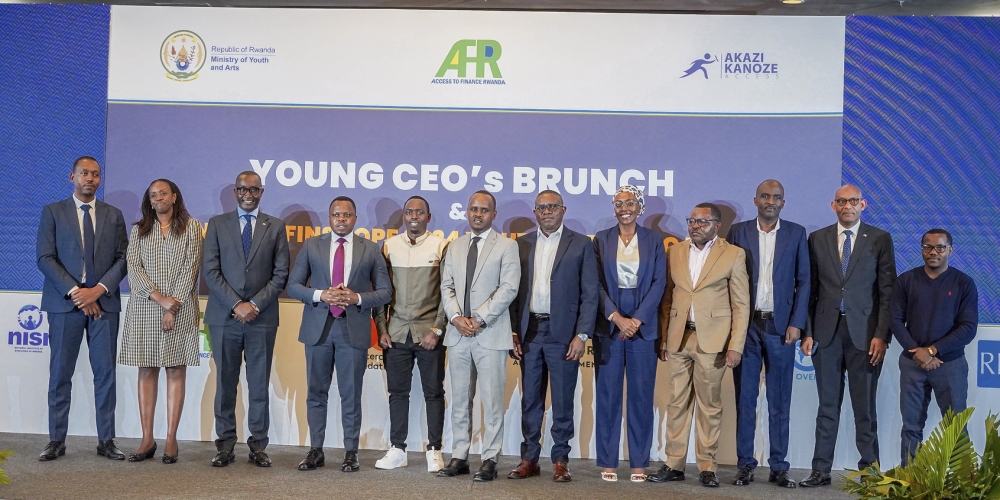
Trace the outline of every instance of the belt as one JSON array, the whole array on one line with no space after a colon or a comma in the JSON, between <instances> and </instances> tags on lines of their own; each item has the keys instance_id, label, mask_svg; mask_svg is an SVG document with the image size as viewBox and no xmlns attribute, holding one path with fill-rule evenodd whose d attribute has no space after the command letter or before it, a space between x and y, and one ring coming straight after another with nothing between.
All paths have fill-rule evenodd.
<instances>
[{"instance_id":1,"label":"belt","mask_svg":"<svg viewBox=\"0 0 1000 500\"><path fill-rule=\"evenodd\" d=\"M532 318L536 321L538 322L547 321L551 318L549 314L535 313L531 313Z\"/></svg>"},{"instance_id":2,"label":"belt","mask_svg":"<svg viewBox=\"0 0 1000 500\"><path fill-rule=\"evenodd\" d=\"M773 311L760 311L758 310L753 312L753 318L759 320L774 320L774 315Z\"/></svg>"},{"instance_id":3,"label":"belt","mask_svg":"<svg viewBox=\"0 0 1000 500\"><path fill-rule=\"evenodd\" d=\"M696 331L696 327L694 322L690 321L686 321L685 324L685 330L692 331Z\"/></svg>"}]
</instances>

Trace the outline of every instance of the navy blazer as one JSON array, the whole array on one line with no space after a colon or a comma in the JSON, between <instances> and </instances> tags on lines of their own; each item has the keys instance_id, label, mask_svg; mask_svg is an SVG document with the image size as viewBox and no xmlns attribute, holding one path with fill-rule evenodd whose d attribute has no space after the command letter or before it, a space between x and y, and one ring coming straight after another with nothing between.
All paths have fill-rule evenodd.
<instances>
[{"instance_id":1,"label":"navy blazer","mask_svg":"<svg viewBox=\"0 0 1000 500\"><path fill-rule=\"evenodd\" d=\"M646 340L656 340L660 337L659 320L659 309L666 285L666 254L662 236L651 230L637 225L637 234L640 259L637 288L638 298L638 306L634 314L629 316L640 320L639 336ZM617 247L619 236L618 224L596 234L593 241L600 272L599 314L595 323L595 335L610 336L618 330L607 317L618 310L619 294L617 263Z\"/></svg>"},{"instance_id":2,"label":"navy blazer","mask_svg":"<svg viewBox=\"0 0 1000 500\"><path fill-rule=\"evenodd\" d=\"M84 269L83 240L77 212L76 201L72 198L50 204L43 207L36 240L36 255L38 268L44 275L41 309L54 313L67 313L76 309L68 294L73 287L83 286L80 281ZM98 301L102 311L114 313L121 312L121 302L119 286L127 271L126 254L128 243L124 218L120 210L97 199L95 206L95 240L94 263L96 273L99 277L98 282L107 288L108 293L102 294Z\"/></svg>"},{"instance_id":3,"label":"navy blazer","mask_svg":"<svg viewBox=\"0 0 1000 500\"><path fill-rule=\"evenodd\" d=\"M774 316L775 329L778 335L784 335L787 327L791 326L804 330L807 322L810 291L810 276L809 253L806 229L801 225L782 219L775 238L774 258L772 275ZM756 293L760 274L760 251L757 218L732 225L725 241L744 249L746 255L750 289L751 307L756 309L757 303Z\"/></svg>"},{"instance_id":4,"label":"navy blazer","mask_svg":"<svg viewBox=\"0 0 1000 500\"><path fill-rule=\"evenodd\" d=\"M556 252L550 278L550 316L549 323L550 333L562 342L569 343L576 334L584 333L589 337L593 336L595 320L597 315L599 288L598 267L592 243L588 236L573 231L564 226ZM522 342L530 342L527 332L530 311L536 247L538 235L536 230L516 238L521 272L518 296L510 306L513 333L520 334Z\"/></svg>"}]
</instances>

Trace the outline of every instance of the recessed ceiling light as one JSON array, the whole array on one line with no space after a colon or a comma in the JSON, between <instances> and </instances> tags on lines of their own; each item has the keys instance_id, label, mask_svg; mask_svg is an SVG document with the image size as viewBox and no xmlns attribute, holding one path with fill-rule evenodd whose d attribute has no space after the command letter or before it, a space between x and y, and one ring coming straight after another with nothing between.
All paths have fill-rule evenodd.
<instances>
[{"instance_id":1,"label":"recessed ceiling light","mask_svg":"<svg viewBox=\"0 0 1000 500\"><path fill-rule=\"evenodd\" d=\"M804 0L781 0L783 4L795 5L804 3Z\"/></svg>"}]
</instances>

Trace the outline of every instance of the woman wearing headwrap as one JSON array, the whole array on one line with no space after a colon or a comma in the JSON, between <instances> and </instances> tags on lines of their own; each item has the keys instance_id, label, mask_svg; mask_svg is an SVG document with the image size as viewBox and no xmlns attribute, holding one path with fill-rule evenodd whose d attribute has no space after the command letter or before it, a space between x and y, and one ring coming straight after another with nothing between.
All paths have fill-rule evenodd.
<instances>
[{"instance_id":1,"label":"woman wearing headwrap","mask_svg":"<svg viewBox=\"0 0 1000 500\"><path fill-rule=\"evenodd\" d=\"M601 270L600 311L595 327L594 348L596 380L596 439L597 465L602 468L602 480L616 481L620 446L624 379L628 377L627 410L627 436L632 482L645 481L645 469L648 465L653 433L653 393L657 364L656 345L659 336L658 311L666 283L666 256L662 237L653 231L639 226L635 219L645 211L642 191L630 184L618 189L612 202L618 225L596 233L593 241Z\"/></svg>"}]
</instances>

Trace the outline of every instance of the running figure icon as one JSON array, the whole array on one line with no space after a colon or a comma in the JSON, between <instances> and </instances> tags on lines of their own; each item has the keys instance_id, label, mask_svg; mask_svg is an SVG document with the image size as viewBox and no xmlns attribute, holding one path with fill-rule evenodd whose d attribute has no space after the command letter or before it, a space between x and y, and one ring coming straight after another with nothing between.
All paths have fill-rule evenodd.
<instances>
[{"instance_id":1,"label":"running figure icon","mask_svg":"<svg viewBox=\"0 0 1000 500\"><path fill-rule=\"evenodd\" d=\"M704 66L718 61L717 58L710 59L713 55L706 53L703 59L698 59L692 62L691 65L680 78L684 78L700 70L703 74L705 79L708 79L707 71Z\"/></svg>"}]
</instances>

